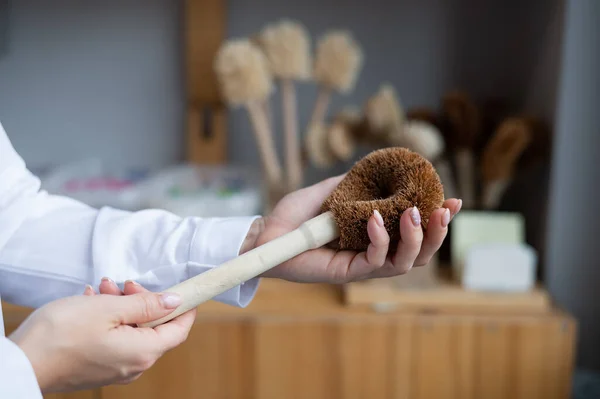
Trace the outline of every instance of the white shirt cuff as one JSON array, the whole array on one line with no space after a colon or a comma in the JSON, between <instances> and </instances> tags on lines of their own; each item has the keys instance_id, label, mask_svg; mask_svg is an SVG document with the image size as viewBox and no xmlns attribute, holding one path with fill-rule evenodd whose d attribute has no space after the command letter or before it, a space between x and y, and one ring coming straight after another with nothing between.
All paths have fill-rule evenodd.
<instances>
[{"instance_id":1,"label":"white shirt cuff","mask_svg":"<svg viewBox=\"0 0 600 399\"><path fill-rule=\"evenodd\" d=\"M191 277L212 268L204 265L212 265L216 267L238 256L242 245L249 231L252 224L259 216L249 217L219 218L212 218L204 220L197 229L190 247L190 252L188 269ZM217 296L213 300L244 308L251 302L258 288L259 278L254 278Z\"/></svg>"},{"instance_id":2,"label":"white shirt cuff","mask_svg":"<svg viewBox=\"0 0 600 399\"><path fill-rule=\"evenodd\" d=\"M42 395L32 366L29 360L19 347L10 340L4 337L0 337L0 398L23 399L42 399Z\"/></svg>"}]
</instances>

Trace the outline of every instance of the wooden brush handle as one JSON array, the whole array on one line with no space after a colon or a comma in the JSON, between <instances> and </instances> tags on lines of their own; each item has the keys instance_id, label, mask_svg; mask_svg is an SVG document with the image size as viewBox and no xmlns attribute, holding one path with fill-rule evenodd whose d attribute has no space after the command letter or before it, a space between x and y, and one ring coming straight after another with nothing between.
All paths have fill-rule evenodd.
<instances>
[{"instance_id":1,"label":"wooden brush handle","mask_svg":"<svg viewBox=\"0 0 600 399\"><path fill-rule=\"evenodd\" d=\"M434 165L444 188L444 194L445 198L459 198L457 192L455 180L452 172L451 167L447 159L442 157L435 161Z\"/></svg>"},{"instance_id":2,"label":"wooden brush handle","mask_svg":"<svg viewBox=\"0 0 600 399\"><path fill-rule=\"evenodd\" d=\"M269 127L269 131L272 133L274 128L272 127L274 126L273 115L272 107L270 102L270 98L269 97L264 100L264 101L262 105L267 122Z\"/></svg>"},{"instance_id":3,"label":"wooden brush handle","mask_svg":"<svg viewBox=\"0 0 600 399\"><path fill-rule=\"evenodd\" d=\"M157 320L139 325L143 327L154 327L164 323L190 310L224 292L260 275L265 272L306 251L318 248L336 239L339 235L339 230L331 213L326 212L304 223L296 229L223 264L182 282L170 288L166 292L180 294L184 302L170 314Z\"/></svg>"},{"instance_id":4,"label":"wooden brush handle","mask_svg":"<svg viewBox=\"0 0 600 399\"><path fill-rule=\"evenodd\" d=\"M472 209L476 206L475 189L475 166L473 154L470 149L458 149L455 155L456 166L457 170L457 180L459 192L465 209Z\"/></svg>"},{"instance_id":5,"label":"wooden brush handle","mask_svg":"<svg viewBox=\"0 0 600 399\"><path fill-rule=\"evenodd\" d=\"M282 101L285 139L286 165L288 184L289 191L295 191L301 187L303 178L302 173L302 166L300 146L298 131L298 126L297 107L295 86L293 81L289 79L285 79L281 81L282 95Z\"/></svg>"},{"instance_id":6,"label":"wooden brush handle","mask_svg":"<svg viewBox=\"0 0 600 399\"><path fill-rule=\"evenodd\" d=\"M260 152L263 165L270 186L280 186L282 177L281 168L276 154L275 145L269 124L268 118L265 112L265 104L252 101L246 105L251 121L257 142L258 148Z\"/></svg>"},{"instance_id":7,"label":"wooden brush handle","mask_svg":"<svg viewBox=\"0 0 600 399\"><path fill-rule=\"evenodd\" d=\"M313 110L311 118L309 127L317 124L321 124L324 122L327 111L331 98L331 90L323 86L322 85L319 89L316 101Z\"/></svg>"},{"instance_id":8,"label":"wooden brush handle","mask_svg":"<svg viewBox=\"0 0 600 399\"><path fill-rule=\"evenodd\" d=\"M508 178L504 179L500 179L489 182L484 183L483 191L482 196L482 205L483 209L490 210L496 209L500 204L502 197L510 184L512 179Z\"/></svg>"}]
</instances>

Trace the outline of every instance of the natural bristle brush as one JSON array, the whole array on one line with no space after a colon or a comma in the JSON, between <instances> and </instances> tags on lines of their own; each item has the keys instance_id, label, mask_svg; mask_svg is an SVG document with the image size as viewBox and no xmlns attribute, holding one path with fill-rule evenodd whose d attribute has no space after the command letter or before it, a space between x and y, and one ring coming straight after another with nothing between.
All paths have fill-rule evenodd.
<instances>
[{"instance_id":1,"label":"natural bristle brush","mask_svg":"<svg viewBox=\"0 0 600 399\"><path fill-rule=\"evenodd\" d=\"M324 122L332 92L347 93L353 89L363 62L363 56L362 51L356 42L348 32L342 31L332 31L325 34L317 43L313 73L312 77L319 86L317 98L315 102L310 122L309 127L314 124L321 124Z\"/></svg>"},{"instance_id":2,"label":"natural bristle brush","mask_svg":"<svg viewBox=\"0 0 600 399\"><path fill-rule=\"evenodd\" d=\"M476 192L476 172L475 174L476 163L474 150L480 130L480 112L474 101L465 93L457 91L451 92L444 96L442 103L442 115L444 127L442 131L446 134L446 139L450 148L453 152L457 174L457 186L458 192L463 201L463 207L466 209L473 209L477 207L478 203Z\"/></svg>"},{"instance_id":3,"label":"natural bristle brush","mask_svg":"<svg viewBox=\"0 0 600 399\"><path fill-rule=\"evenodd\" d=\"M222 45L217 54L214 66L223 97L231 107L245 106L248 112L255 136L263 167L269 184L270 196L282 188L282 169L277 156L271 128L265 106L265 102L269 97L273 90L272 76L270 72L266 58L260 48L248 39L229 40Z\"/></svg>"},{"instance_id":4,"label":"natural bristle brush","mask_svg":"<svg viewBox=\"0 0 600 399\"><path fill-rule=\"evenodd\" d=\"M142 325L148 327L154 327L188 311L224 292L258 276L304 252L334 243L341 250L366 251L370 242L367 230L368 221L375 209L381 213L390 237L390 248L394 248L400 238L400 217L405 210L416 206L422 216L422 225L426 226L432 212L443 205L444 197L442 184L432 164L422 156L405 148L393 147L374 151L356 163L322 205L321 214L307 221L296 229L221 265L171 287L167 291L181 295L183 303L170 314L158 320Z\"/></svg>"},{"instance_id":5,"label":"natural bristle brush","mask_svg":"<svg viewBox=\"0 0 600 399\"><path fill-rule=\"evenodd\" d=\"M288 191L294 191L301 187L303 183L301 148L298 130L297 99L295 81L307 81L311 74L312 63L310 49L310 39L307 30L299 23L288 20L283 20L277 23L266 26L257 39L269 62L270 69L274 77L280 84L282 102L286 168Z\"/></svg>"}]
</instances>

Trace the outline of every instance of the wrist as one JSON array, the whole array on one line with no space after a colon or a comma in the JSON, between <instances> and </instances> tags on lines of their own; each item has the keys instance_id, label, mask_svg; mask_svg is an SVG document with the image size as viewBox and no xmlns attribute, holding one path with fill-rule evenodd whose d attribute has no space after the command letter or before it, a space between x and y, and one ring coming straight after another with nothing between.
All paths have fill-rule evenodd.
<instances>
[{"instance_id":1,"label":"wrist","mask_svg":"<svg viewBox=\"0 0 600 399\"><path fill-rule=\"evenodd\" d=\"M27 345L27 343L14 336L9 336L8 339L12 341L21 351L29 363L34 374L39 388L42 393L47 393L51 384L53 378L45 367L36 354L37 351Z\"/></svg>"},{"instance_id":2,"label":"wrist","mask_svg":"<svg viewBox=\"0 0 600 399\"><path fill-rule=\"evenodd\" d=\"M241 255L255 248L259 237L264 230L265 226L265 217L259 217L252 223L248 232L243 242L238 255Z\"/></svg>"}]
</instances>

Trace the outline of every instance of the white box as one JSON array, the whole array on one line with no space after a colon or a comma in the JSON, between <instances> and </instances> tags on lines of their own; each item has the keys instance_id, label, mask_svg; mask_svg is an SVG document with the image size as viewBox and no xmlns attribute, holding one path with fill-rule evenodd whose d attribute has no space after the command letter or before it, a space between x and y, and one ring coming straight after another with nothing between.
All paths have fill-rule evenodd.
<instances>
[{"instance_id":1,"label":"white box","mask_svg":"<svg viewBox=\"0 0 600 399\"><path fill-rule=\"evenodd\" d=\"M466 256L462 279L462 285L468 290L511 292L521 292L531 290L536 284L537 255L534 249L525 244L499 244L476 244L469 249Z\"/></svg>"}]
</instances>

